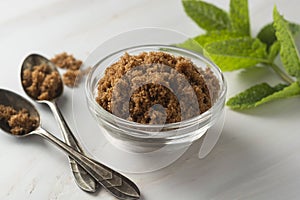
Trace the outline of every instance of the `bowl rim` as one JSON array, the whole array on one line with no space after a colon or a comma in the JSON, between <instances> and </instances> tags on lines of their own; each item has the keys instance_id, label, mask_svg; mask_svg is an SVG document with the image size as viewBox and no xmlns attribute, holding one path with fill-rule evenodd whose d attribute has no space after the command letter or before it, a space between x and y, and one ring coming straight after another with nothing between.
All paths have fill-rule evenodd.
<instances>
[{"instance_id":1,"label":"bowl rim","mask_svg":"<svg viewBox=\"0 0 300 200\"><path fill-rule=\"evenodd\" d=\"M200 54L194 51L170 45L156 44L147 44L145 45L138 45L125 48L114 52L109 54L101 59L95 64L90 69L85 82L85 95L88 101L87 104L92 103L93 107L98 109L102 114L104 114L101 118L105 117L106 120L111 120L118 121L118 123L124 124L127 126L134 127L138 129L143 128L155 129L162 128L177 128L182 126L182 124L192 124L197 121L200 122L204 120L210 119L210 117L214 114L213 110L219 110L223 107L224 103L224 99L226 98L227 88L227 84L223 74L218 66L203 55ZM221 79L220 86L220 93L217 98L215 103L206 111L194 117L178 122L162 124L143 124L121 118L111 113L106 110L96 102L94 98L93 93L91 86L91 79L93 75L96 70L100 65L102 63L107 59L121 53L121 52L125 52L130 50L142 48L157 48L157 47L170 49L178 51L178 53L183 52L199 59L208 65L208 66L213 68L217 72Z\"/></svg>"}]
</instances>

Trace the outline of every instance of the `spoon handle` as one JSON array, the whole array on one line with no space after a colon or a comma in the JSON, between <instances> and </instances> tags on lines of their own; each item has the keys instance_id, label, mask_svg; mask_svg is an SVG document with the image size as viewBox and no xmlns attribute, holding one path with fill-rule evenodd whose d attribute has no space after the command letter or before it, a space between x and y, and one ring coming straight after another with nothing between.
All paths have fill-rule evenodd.
<instances>
[{"instance_id":1,"label":"spoon handle","mask_svg":"<svg viewBox=\"0 0 300 200\"><path fill-rule=\"evenodd\" d=\"M137 186L130 180L126 177L104 165L86 156L72 148L42 128L39 128L31 133L41 136L49 141L54 144L70 156L80 165L104 188L116 197L116 198L124 200L136 200L140 198L140 192Z\"/></svg>"},{"instance_id":2,"label":"spoon handle","mask_svg":"<svg viewBox=\"0 0 300 200\"><path fill-rule=\"evenodd\" d=\"M83 154L85 154L83 150L79 144L76 138L73 134L65 120L56 103L56 101L49 101L45 102L50 108L61 130L63 136L66 143L74 149ZM97 186L95 180L79 165L70 157L69 156L70 165L77 184L82 190L89 192L95 192L97 188Z\"/></svg>"}]
</instances>

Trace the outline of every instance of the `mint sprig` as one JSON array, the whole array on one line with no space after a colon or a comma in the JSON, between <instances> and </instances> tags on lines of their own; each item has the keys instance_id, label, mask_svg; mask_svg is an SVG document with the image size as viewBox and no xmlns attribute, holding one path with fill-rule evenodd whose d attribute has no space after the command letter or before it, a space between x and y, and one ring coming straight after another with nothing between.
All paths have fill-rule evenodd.
<instances>
[{"instance_id":1,"label":"mint sprig","mask_svg":"<svg viewBox=\"0 0 300 200\"><path fill-rule=\"evenodd\" d=\"M290 97L300 95L300 59L299 52L295 43L294 36L300 32L300 25L289 22L281 16L275 6L273 13L273 22L263 27L256 37L252 37L250 33L250 22L248 4L248 0L230 0L230 8L228 13L222 9L212 4L199 0L182 0L183 6L186 12L199 26L207 31L205 34L199 35L186 41L178 46L196 51L203 54L208 57L220 67L224 71L228 71L239 70L255 66L268 67L274 70L282 79L285 83L280 83L273 87L266 83L257 84L229 99L227 105L233 109L245 109L252 108L271 101ZM275 59L280 53L281 63L275 63Z\"/></svg>"}]
</instances>

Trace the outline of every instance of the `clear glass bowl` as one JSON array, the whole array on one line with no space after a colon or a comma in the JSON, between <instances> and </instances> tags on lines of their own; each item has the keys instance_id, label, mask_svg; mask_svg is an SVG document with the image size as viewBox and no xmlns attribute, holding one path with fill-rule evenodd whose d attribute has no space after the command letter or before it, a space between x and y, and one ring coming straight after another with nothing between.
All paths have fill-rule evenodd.
<instances>
[{"instance_id":1,"label":"clear glass bowl","mask_svg":"<svg viewBox=\"0 0 300 200\"><path fill-rule=\"evenodd\" d=\"M88 109L99 125L107 131L106 137L117 147L130 152L148 152L155 151L159 149L167 149L164 147L168 146L167 151L172 151L187 147L194 141L198 139L205 134L207 130L215 124L223 113L227 88L223 75L218 67L200 54L180 48L166 45L144 45L132 47L118 51L107 56L101 60L94 66L93 66L88 75L85 87ZM151 52L153 51L159 51L168 53L177 56L182 56L189 59L200 69L210 68L216 78L219 81L220 89L214 102L209 110L197 116L180 122L158 125L148 125L137 123L120 118L107 111L96 102L98 81L102 78L107 67L118 60L126 52L132 55L136 55L142 52Z\"/></svg>"}]
</instances>

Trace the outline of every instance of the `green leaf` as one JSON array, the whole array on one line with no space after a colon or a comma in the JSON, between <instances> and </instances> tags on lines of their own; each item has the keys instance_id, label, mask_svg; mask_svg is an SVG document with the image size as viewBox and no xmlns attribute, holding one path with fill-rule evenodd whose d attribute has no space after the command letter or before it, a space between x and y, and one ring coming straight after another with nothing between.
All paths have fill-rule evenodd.
<instances>
[{"instance_id":1,"label":"green leaf","mask_svg":"<svg viewBox=\"0 0 300 200\"><path fill-rule=\"evenodd\" d=\"M241 33L245 36L250 36L250 24L249 15L248 4L248 0L231 0L230 3L230 16L232 28L233 30Z\"/></svg>"},{"instance_id":2,"label":"green leaf","mask_svg":"<svg viewBox=\"0 0 300 200\"><path fill-rule=\"evenodd\" d=\"M250 67L254 66L259 63L267 61L266 45L259 40L248 37L242 38L235 38L223 41L220 41L207 44L204 49L204 54L217 64L223 71L230 71Z\"/></svg>"},{"instance_id":3,"label":"green leaf","mask_svg":"<svg viewBox=\"0 0 300 200\"><path fill-rule=\"evenodd\" d=\"M290 85L289 86L281 84L279 84L274 87L272 87L266 83L259 84L252 87L237 95L236 96L229 99L226 104L231 108L234 109L245 109L252 108L271 101L278 99L286 98L298 95L300 95L300 87L298 83L299 82L295 82Z\"/></svg>"},{"instance_id":4,"label":"green leaf","mask_svg":"<svg viewBox=\"0 0 300 200\"><path fill-rule=\"evenodd\" d=\"M213 31L209 32L206 34L201 35L194 38L195 42L196 41L203 47L207 44L214 42L231 39L232 38L237 38L243 36L240 33L236 32L231 32L227 30L221 30L219 31Z\"/></svg>"},{"instance_id":5,"label":"green leaf","mask_svg":"<svg viewBox=\"0 0 300 200\"><path fill-rule=\"evenodd\" d=\"M203 53L203 51L202 47L198 42L191 38L189 39L188 39L182 43L176 44L174 45L181 48L183 48L194 51L199 53Z\"/></svg>"},{"instance_id":6,"label":"green leaf","mask_svg":"<svg viewBox=\"0 0 300 200\"><path fill-rule=\"evenodd\" d=\"M277 41L276 35L275 34L275 30L273 26L273 23L269 23L271 24L268 24L261 29L257 36L258 40L259 39L266 44L267 44L268 49L270 48L275 41Z\"/></svg>"},{"instance_id":7,"label":"green leaf","mask_svg":"<svg viewBox=\"0 0 300 200\"><path fill-rule=\"evenodd\" d=\"M196 36L195 38L191 38L183 42L184 43L175 44L175 46L195 51L199 53L203 53L203 48L206 44L218 41L241 37L241 34L237 32L231 32L227 30L221 30L219 31L212 31L202 35Z\"/></svg>"},{"instance_id":8,"label":"green leaf","mask_svg":"<svg viewBox=\"0 0 300 200\"><path fill-rule=\"evenodd\" d=\"M276 31L276 35L278 40L279 41L281 46L280 51L280 55L283 65L288 73L290 75L296 77L300 80L300 62L299 53L296 46L293 36L289 28L289 26L285 19L281 16L275 6L273 14L274 20L274 27Z\"/></svg>"},{"instance_id":9,"label":"green leaf","mask_svg":"<svg viewBox=\"0 0 300 200\"><path fill-rule=\"evenodd\" d=\"M293 83L279 91L274 93L273 94L262 99L261 101L257 102L255 106L261 105L261 104L278 99L293 97L293 96L300 95L300 87L298 82L295 82Z\"/></svg>"},{"instance_id":10,"label":"green leaf","mask_svg":"<svg viewBox=\"0 0 300 200\"><path fill-rule=\"evenodd\" d=\"M273 23L270 23L263 27L259 33L258 32L257 38L261 41L267 45L268 58L272 63L277 56L280 50L280 44L277 40L275 33L275 30L273 26Z\"/></svg>"},{"instance_id":11,"label":"green leaf","mask_svg":"<svg viewBox=\"0 0 300 200\"><path fill-rule=\"evenodd\" d=\"M272 22L263 27L259 33L258 32L257 38L258 38L264 43L267 45L267 50L269 54L269 60L272 61L275 59L278 54L280 50L280 44L277 40L277 38L275 34L275 29ZM291 32L294 37L300 32L300 25L293 23L289 22L289 28Z\"/></svg>"},{"instance_id":12,"label":"green leaf","mask_svg":"<svg viewBox=\"0 0 300 200\"><path fill-rule=\"evenodd\" d=\"M269 59L272 63L274 60L277 56L280 50L280 43L277 41L275 41L270 47L268 53L269 53L268 56Z\"/></svg>"},{"instance_id":13,"label":"green leaf","mask_svg":"<svg viewBox=\"0 0 300 200\"><path fill-rule=\"evenodd\" d=\"M202 28L208 31L216 30L229 29L230 27L230 20L228 14L223 10L211 4L198 0L182 0L183 5L186 13L190 17Z\"/></svg>"},{"instance_id":14,"label":"green leaf","mask_svg":"<svg viewBox=\"0 0 300 200\"><path fill-rule=\"evenodd\" d=\"M273 23L269 23L261 29L257 36L260 40L266 44L267 44L268 49L272 46L275 41L277 41L277 38L275 34L275 29L273 25ZM291 32L294 37L299 33L300 33L300 25L291 22L287 22L290 30Z\"/></svg>"},{"instance_id":15,"label":"green leaf","mask_svg":"<svg viewBox=\"0 0 300 200\"><path fill-rule=\"evenodd\" d=\"M289 28L293 36L295 36L300 33L300 25L295 23L289 23Z\"/></svg>"}]
</instances>

